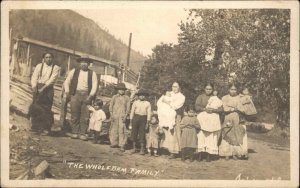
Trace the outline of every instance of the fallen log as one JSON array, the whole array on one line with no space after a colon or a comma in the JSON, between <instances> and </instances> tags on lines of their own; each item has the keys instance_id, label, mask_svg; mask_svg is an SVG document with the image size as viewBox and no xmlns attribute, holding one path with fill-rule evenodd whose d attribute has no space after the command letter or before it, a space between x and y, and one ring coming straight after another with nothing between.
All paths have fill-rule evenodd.
<instances>
[{"instance_id":1,"label":"fallen log","mask_svg":"<svg viewBox=\"0 0 300 188\"><path fill-rule=\"evenodd\" d=\"M30 170L27 170L25 171L18 176L15 180L27 180L28 179Z\"/></svg>"},{"instance_id":2,"label":"fallen log","mask_svg":"<svg viewBox=\"0 0 300 188\"><path fill-rule=\"evenodd\" d=\"M50 163L64 163L77 162L81 162L81 160L79 159L69 159L65 160L59 159L52 159L47 161Z\"/></svg>"},{"instance_id":3,"label":"fallen log","mask_svg":"<svg viewBox=\"0 0 300 188\"><path fill-rule=\"evenodd\" d=\"M47 161L45 160L41 162L33 171L35 176L41 175L43 173L48 169L49 165Z\"/></svg>"}]
</instances>

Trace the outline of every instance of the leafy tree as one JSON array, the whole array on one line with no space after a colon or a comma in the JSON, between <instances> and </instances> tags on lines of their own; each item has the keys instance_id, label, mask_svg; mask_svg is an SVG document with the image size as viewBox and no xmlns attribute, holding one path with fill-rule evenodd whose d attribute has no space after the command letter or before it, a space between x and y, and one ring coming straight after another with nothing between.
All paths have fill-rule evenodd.
<instances>
[{"instance_id":1,"label":"leafy tree","mask_svg":"<svg viewBox=\"0 0 300 188\"><path fill-rule=\"evenodd\" d=\"M290 11L283 9L241 9L237 10L233 9L191 9L188 13L188 17L186 21L179 24L181 31L178 35L178 45L172 46L167 46L163 44L156 46L153 50L153 55L145 64L143 71L143 78L144 84L152 88L159 90L161 86L170 80L178 79L183 82L183 90L188 99L192 101L206 82L211 81L216 83L223 96L227 90L228 74L234 71L237 75L237 81L248 87L253 95L254 101L258 107L267 106L269 111L271 106L279 112L289 113L289 71L290 51L289 47L290 41ZM282 126L288 126L289 119L286 115L283 122L287 122Z\"/></svg>"}]
</instances>

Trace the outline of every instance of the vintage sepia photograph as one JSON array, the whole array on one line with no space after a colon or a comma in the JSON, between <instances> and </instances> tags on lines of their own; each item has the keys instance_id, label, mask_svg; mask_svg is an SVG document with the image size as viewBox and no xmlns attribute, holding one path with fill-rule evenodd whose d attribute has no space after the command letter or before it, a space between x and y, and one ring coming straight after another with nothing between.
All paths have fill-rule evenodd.
<instances>
[{"instance_id":1,"label":"vintage sepia photograph","mask_svg":"<svg viewBox=\"0 0 300 188\"><path fill-rule=\"evenodd\" d=\"M299 30L299 4L295 2L241 2L235 1L225 5L221 2L113 2L26 2L6 2L1 5L1 151L1 177L4 187L33 186L144 186L203 186L256 187L265 184L280 187L297 187L299 183ZM149 183L134 184L135 180L156 180ZM177 184L178 180L186 181Z\"/></svg>"}]
</instances>

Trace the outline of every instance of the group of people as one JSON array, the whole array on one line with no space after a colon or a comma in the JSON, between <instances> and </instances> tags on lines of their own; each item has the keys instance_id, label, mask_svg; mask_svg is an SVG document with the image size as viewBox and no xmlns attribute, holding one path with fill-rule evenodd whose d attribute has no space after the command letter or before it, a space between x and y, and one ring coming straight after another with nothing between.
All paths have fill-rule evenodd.
<instances>
[{"instance_id":1,"label":"group of people","mask_svg":"<svg viewBox=\"0 0 300 188\"><path fill-rule=\"evenodd\" d=\"M247 135L246 127L242 119L247 116L251 116L257 113L247 88L239 88L239 85L234 82L230 82L228 89L228 94L224 96L220 99L217 91L212 83L207 83L204 88L204 93L199 95L194 104L185 105L185 97L181 92L180 86L178 82L174 82L171 89L163 94L157 102L157 111L151 110L151 105L147 98L149 94L146 89L140 89L135 94L137 97L133 102L129 96L125 95L126 87L124 83L120 83L116 85L117 94L112 97L109 106L110 119L111 121L109 133L110 148L118 148L123 152L127 149L128 141L127 131L130 130L130 136L132 143L132 148L130 153L134 154L138 152L143 155L147 153L150 155L159 156L160 152L164 149L169 152L169 159L175 159L180 152L182 160L193 161L195 158L200 161L204 158L209 162L213 156L221 156L227 159L231 158L236 159L248 159ZM71 132L66 134L74 139L88 140L87 132L93 134L93 143L99 143L100 132L102 128L103 121L106 120L106 115L103 110L103 101L96 99L96 95L98 86L98 81L95 72L91 71L88 67L92 60L87 57L81 57L77 59L80 64L80 68L75 68L69 72L63 86L64 88L64 99L70 101L71 109ZM53 123L51 108L53 101L53 85L56 79L59 74L60 68L52 63L53 56L50 52L43 55L43 62L37 65L32 76L33 100L31 111L32 130L41 132L43 134L48 134ZM41 114L49 114L43 117ZM40 119L44 119L42 125Z\"/></svg>"}]
</instances>

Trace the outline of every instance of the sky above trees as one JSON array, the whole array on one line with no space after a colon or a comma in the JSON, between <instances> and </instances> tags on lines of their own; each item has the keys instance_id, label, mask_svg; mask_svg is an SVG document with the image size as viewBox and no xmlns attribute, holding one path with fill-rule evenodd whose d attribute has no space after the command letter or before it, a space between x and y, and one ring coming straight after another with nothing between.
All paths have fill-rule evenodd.
<instances>
[{"instance_id":1,"label":"sky above trees","mask_svg":"<svg viewBox=\"0 0 300 188\"><path fill-rule=\"evenodd\" d=\"M100 26L109 30L116 38L120 39L127 44L129 39L129 33L132 32L133 33L132 42L132 48L140 52L144 55L149 55L152 53L152 49L158 44L162 42L165 43L170 43L177 44L178 40L177 38L180 31L179 24L181 20L185 20L189 13L182 8L156 9L151 8L137 9L130 8L124 9L117 8L115 9L103 9L85 10L87 9L73 10L84 16L93 20Z\"/></svg>"}]
</instances>

